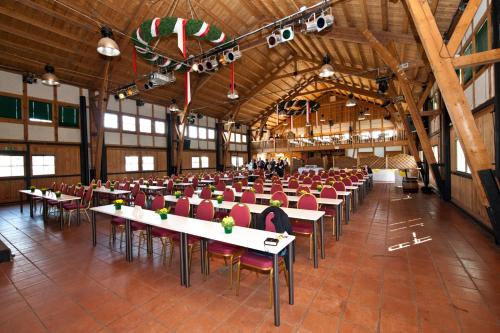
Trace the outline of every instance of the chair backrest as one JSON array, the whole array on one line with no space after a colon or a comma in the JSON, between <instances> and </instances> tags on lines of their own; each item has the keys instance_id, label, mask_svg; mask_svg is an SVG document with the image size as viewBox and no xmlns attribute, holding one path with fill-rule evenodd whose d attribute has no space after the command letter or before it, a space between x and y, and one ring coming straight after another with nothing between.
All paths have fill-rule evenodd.
<instances>
[{"instance_id":1,"label":"chair backrest","mask_svg":"<svg viewBox=\"0 0 500 333\"><path fill-rule=\"evenodd\" d=\"M205 174L203 177L204 180L210 180L210 175L209 174Z\"/></svg>"},{"instance_id":2,"label":"chair backrest","mask_svg":"<svg viewBox=\"0 0 500 333\"><path fill-rule=\"evenodd\" d=\"M223 192L223 200L225 201L234 202L235 200L235 195L232 189L228 188L225 188Z\"/></svg>"},{"instance_id":3,"label":"chair backrest","mask_svg":"<svg viewBox=\"0 0 500 333\"><path fill-rule=\"evenodd\" d=\"M187 217L189 216L190 209L190 205L189 198L185 197L182 197L177 200L174 211L175 211L175 215Z\"/></svg>"},{"instance_id":4,"label":"chair backrest","mask_svg":"<svg viewBox=\"0 0 500 333\"><path fill-rule=\"evenodd\" d=\"M359 181L358 177L357 177L353 175L354 176L350 176L349 178L351 181L352 182L358 182Z\"/></svg>"},{"instance_id":5,"label":"chair backrest","mask_svg":"<svg viewBox=\"0 0 500 333\"><path fill-rule=\"evenodd\" d=\"M242 203L251 204L255 204L256 202L256 196L254 192L250 190L246 190L242 195L240 201Z\"/></svg>"},{"instance_id":6,"label":"chair backrest","mask_svg":"<svg viewBox=\"0 0 500 333\"><path fill-rule=\"evenodd\" d=\"M212 191L211 191L210 187L206 186L208 187L203 187L200 194L200 198L205 199L211 199L212 195Z\"/></svg>"},{"instance_id":7,"label":"chair backrest","mask_svg":"<svg viewBox=\"0 0 500 333\"><path fill-rule=\"evenodd\" d=\"M245 227L249 227L251 220L251 215L250 210L247 205L241 203L237 203L239 204L234 205L229 214L234 219L235 223L236 226Z\"/></svg>"},{"instance_id":8,"label":"chair backrest","mask_svg":"<svg viewBox=\"0 0 500 333\"><path fill-rule=\"evenodd\" d=\"M265 192L264 191L263 184L262 183L254 183L253 189L254 188L256 192L257 193L261 194Z\"/></svg>"},{"instance_id":9,"label":"chair backrest","mask_svg":"<svg viewBox=\"0 0 500 333\"><path fill-rule=\"evenodd\" d=\"M77 188L76 191L75 195L81 198L83 198L85 190L86 189L82 186L81 186Z\"/></svg>"},{"instance_id":10,"label":"chair backrest","mask_svg":"<svg viewBox=\"0 0 500 333\"><path fill-rule=\"evenodd\" d=\"M363 180L364 178L363 173L359 172L358 173L357 172L355 176L360 180Z\"/></svg>"},{"instance_id":11,"label":"chair backrest","mask_svg":"<svg viewBox=\"0 0 500 333\"><path fill-rule=\"evenodd\" d=\"M151 204L151 209L154 211L165 207L165 201L163 195L159 195L157 194L154 198ZM141 192L140 192L138 193L143 193Z\"/></svg>"},{"instance_id":12,"label":"chair backrest","mask_svg":"<svg viewBox=\"0 0 500 333\"><path fill-rule=\"evenodd\" d=\"M218 175L216 175L213 177L214 181L215 184L219 183L220 176Z\"/></svg>"},{"instance_id":13,"label":"chair backrest","mask_svg":"<svg viewBox=\"0 0 500 333\"><path fill-rule=\"evenodd\" d=\"M299 199L297 203L297 208L301 209L312 210L318 210L318 205L317 200L315 196L309 193L302 195Z\"/></svg>"},{"instance_id":14,"label":"chair backrest","mask_svg":"<svg viewBox=\"0 0 500 333\"><path fill-rule=\"evenodd\" d=\"M174 183L174 181L173 180L169 180L167 184L167 191L171 193L173 189Z\"/></svg>"},{"instance_id":15,"label":"chair backrest","mask_svg":"<svg viewBox=\"0 0 500 333\"><path fill-rule=\"evenodd\" d=\"M298 179L299 181L303 181L305 177L306 177L304 173L303 173L299 175Z\"/></svg>"},{"instance_id":16,"label":"chair backrest","mask_svg":"<svg viewBox=\"0 0 500 333\"><path fill-rule=\"evenodd\" d=\"M347 178L343 178L342 181L343 182L345 186L352 186L352 184L351 180Z\"/></svg>"},{"instance_id":17,"label":"chair backrest","mask_svg":"<svg viewBox=\"0 0 500 333\"><path fill-rule=\"evenodd\" d=\"M277 183L273 183L271 187L270 193L272 194L276 192L281 191L282 193L283 189L282 185Z\"/></svg>"},{"instance_id":18,"label":"chair backrest","mask_svg":"<svg viewBox=\"0 0 500 333\"><path fill-rule=\"evenodd\" d=\"M110 180L107 180L105 184L106 189L107 188L110 188L111 184Z\"/></svg>"},{"instance_id":19,"label":"chair backrest","mask_svg":"<svg viewBox=\"0 0 500 333\"><path fill-rule=\"evenodd\" d=\"M314 181L311 186L312 189L316 189L319 185L322 185L321 181Z\"/></svg>"},{"instance_id":20,"label":"chair backrest","mask_svg":"<svg viewBox=\"0 0 500 333\"><path fill-rule=\"evenodd\" d=\"M321 176L317 175L314 175L312 178L313 181L321 181Z\"/></svg>"},{"instance_id":21,"label":"chair backrest","mask_svg":"<svg viewBox=\"0 0 500 333\"><path fill-rule=\"evenodd\" d=\"M189 185L185 187L184 192L184 196L189 197L189 198L193 197L194 191L194 190L193 186Z\"/></svg>"},{"instance_id":22,"label":"chair backrest","mask_svg":"<svg viewBox=\"0 0 500 333\"><path fill-rule=\"evenodd\" d=\"M299 183L295 178L291 178L293 179L290 179L288 184L288 188L295 189L299 187Z\"/></svg>"},{"instance_id":23,"label":"chair backrest","mask_svg":"<svg viewBox=\"0 0 500 333\"><path fill-rule=\"evenodd\" d=\"M346 190L345 185L343 182L337 181L333 183L335 184L333 185L337 192L338 191L344 191Z\"/></svg>"},{"instance_id":24,"label":"chair backrest","mask_svg":"<svg viewBox=\"0 0 500 333\"><path fill-rule=\"evenodd\" d=\"M242 183L238 182L234 182L233 185L234 190L237 192L242 192Z\"/></svg>"},{"instance_id":25,"label":"chair backrest","mask_svg":"<svg viewBox=\"0 0 500 333\"><path fill-rule=\"evenodd\" d=\"M199 179L197 177L193 177L192 181L192 185L194 188L198 187Z\"/></svg>"},{"instance_id":26,"label":"chair backrest","mask_svg":"<svg viewBox=\"0 0 500 333\"><path fill-rule=\"evenodd\" d=\"M310 187L306 186L299 186L296 191L297 196L298 195L302 195L300 194L303 190L304 191L308 193L310 193Z\"/></svg>"},{"instance_id":27,"label":"chair backrest","mask_svg":"<svg viewBox=\"0 0 500 333\"><path fill-rule=\"evenodd\" d=\"M139 206L143 208L145 208L146 204L146 196L144 192L141 191L137 193L134 199L134 206Z\"/></svg>"},{"instance_id":28,"label":"chair backrest","mask_svg":"<svg viewBox=\"0 0 500 333\"><path fill-rule=\"evenodd\" d=\"M99 179L97 182L97 187L101 187L102 185L102 181Z\"/></svg>"},{"instance_id":29,"label":"chair backrest","mask_svg":"<svg viewBox=\"0 0 500 333\"><path fill-rule=\"evenodd\" d=\"M226 187L226 183L223 181L219 181L216 186L216 190L220 191L224 191Z\"/></svg>"},{"instance_id":30,"label":"chair backrest","mask_svg":"<svg viewBox=\"0 0 500 333\"><path fill-rule=\"evenodd\" d=\"M322 198L326 198L337 199L337 193L334 187L328 186L324 186L320 193L320 197Z\"/></svg>"},{"instance_id":31,"label":"chair backrest","mask_svg":"<svg viewBox=\"0 0 500 333\"><path fill-rule=\"evenodd\" d=\"M287 195L282 191L278 191L274 193L273 193L271 197L271 200L279 200L281 203L281 207L288 207L289 204Z\"/></svg>"},{"instance_id":32,"label":"chair backrest","mask_svg":"<svg viewBox=\"0 0 500 333\"><path fill-rule=\"evenodd\" d=\"M248 180L249 179L245 178L241 180L242 185L244 186L248 186Z\"/></svg>"},{"instance_id":33,"label":"chair backrest","mask_svg":"<svg viewBox=\"0 0 500 333\"><path fill-rule=\"evenodd\" d=\"M71 186L67 186L66 189L65 193L63 194L72 195L74 194L74 185L69 185Z\"/></svg>"},{"instance_id":34,"label":"chair backrest","mask_svg":"<svg viewBox=\"0 0 500 333\"><path fill-rule=\"evenodd\" d=\"M328 178L328 174L325 172L324 171L321 175L321 179L327 179Z\"/></svg>"},{"instance_id":35,"label":"chair backrest","mask_svg":"<svg viewBox=\"0 0 500 333\"><path fill-rule=\"evenodd\" d=\"M306 184L312 184L313 180L312 182L312 178L308 177L306 177L303 179L303 183Z\"/></svg>"},{"instance_id":36,"label":"chair backrest","mask_svg":"<svg viewBox=\"0 0 500 333\"><path fill-rule=\"evenodd\" d=\"M131 193L134 198L139 192L140 190L140 184L138 183L134 183L134 186L132 188Z\"/></svg>"},{"instance_id":37,"label":"chair backrest","mask_svg":"<svg viewBox=\"0 0 500 333\"><path fill-rule=\"evenodd\" d=\"M272 221L274 217L274 213L273 212L269 212L271 213L268 213L265 219L265 231L274 232L276 232L276 229L274 224Z\"/></svg>"},{"instance_id":38,"label":"chair backrest","mask_svg":"<svg viewBox=\"0 0 500 333\"><path fill-rule=\"evenodd\" d=\"M211 200L205 200L201 201L197 208L196 213L196 218L199 219L208 221L212 221L214 217L215 211L214 213L214 208L213 204Z\"/></svg>"}]
</instances>

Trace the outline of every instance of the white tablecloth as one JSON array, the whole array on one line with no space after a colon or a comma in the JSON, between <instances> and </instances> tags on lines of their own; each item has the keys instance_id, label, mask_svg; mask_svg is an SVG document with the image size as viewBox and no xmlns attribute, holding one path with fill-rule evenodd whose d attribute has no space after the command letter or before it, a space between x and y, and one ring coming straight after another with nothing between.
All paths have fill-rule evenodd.
<instances>
[{"instance_id":1,"label":"white tablecloth","mask_svg":"<svg viewBox=\"0 0 500 333\"><path fill-rule=\"evenodd\" d=\"M309 172L310 170L314 170L316 173L317 175L320 171L324 170L323 168L319 167L299 167L298 170L299 173L302 173L304 171Z\"/></svg>"}]
</instances>

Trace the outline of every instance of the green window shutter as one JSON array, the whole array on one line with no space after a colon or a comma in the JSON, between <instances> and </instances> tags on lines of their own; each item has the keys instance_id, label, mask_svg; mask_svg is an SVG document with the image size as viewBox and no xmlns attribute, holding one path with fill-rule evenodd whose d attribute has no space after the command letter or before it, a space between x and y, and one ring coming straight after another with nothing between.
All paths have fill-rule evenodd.
<instances>
[{"instance_id":1,"label":"green window shutter","mask_svg":"<svg viewBox=\"0 0 500 333\"><path fill-rule=\"evenodd\" d=\"M43 102L31 100L29 102L29 116L30 120L36 120L52 122L52 104L50 103Z\"/></svg>"},{"instance_id":2,"label":"green window shutter","mask_svg":"<svg viewBox=\"0 0 500 333\"><path fill-rule=\"evenodd\" d=\"M67 106L59 106L59 125L61 126L72 127L78 127L79 125L79 112L78 108Z\"/></svg>"},{"instance_id":3,"label":"green window shutter","mask_svg":"<svg viewBox=\"0 0 500 333\"><path fill-rule=\"evenodd\" d=\"M483 25L481 27L477 32L475 38L476 53L486 51L488 50L488 21L485 21Z\"/></svg>"},{"instance_id":4,"label":"green window shutter","mask_svg":"<svg viewBox=\"0 0 500 333\"><path fill-rule=\"evenodd\" d=\"M472 79L472 68L470 67L468 67L463 69L463 83L465 84L468 82ZM472 44L469 44L465 49L463 53L463 55L470 55L472 52Z\"/></svg>"},{"instance_id":5,"label":"green window shutter","mask_svg":"<svg viewBox=\"0 0 500 333\"><path fill-rule=\"evenodd\" d=\"M12 97L8 96L0 96L0 117L6 118L17 119L21 119L22 117L21 99L19 98Z\"/></svg>"}]
</instances>

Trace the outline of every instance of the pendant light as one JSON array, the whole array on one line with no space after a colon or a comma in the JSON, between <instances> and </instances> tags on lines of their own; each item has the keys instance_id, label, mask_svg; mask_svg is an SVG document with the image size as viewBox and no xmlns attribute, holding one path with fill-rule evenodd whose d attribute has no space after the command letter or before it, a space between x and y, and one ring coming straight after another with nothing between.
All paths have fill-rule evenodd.
<instances>
[{"instance_id":1,"label":"pendant light","mask_svg":"<svg viewBox=\"0 0 500 333\"><path fill-rule=\"evenodd\" d=\"M348 99L346 103L346 107L352 107L356 106L357 103L352 93L351 93L348 95Z\"/></svg>"},{"instance_id":2,"label":"pendant light","mask_svg":"<svg viewBox=\"0 0 500 333\"><path fill-rule=\"evenodd\" d=\"M41 80L42 78L42 84L49 86L55 86L59 85L59 80L55 74L54 75L55 72L54 67L49 64L47 64L44 68L46 72L42 75Z\"/></svg>"},{"instance_id":3,"label":"pendant light","mask_svg":"<svg viewBox=\"0 0 500 333\"><path fill-rule=\"evenodd\" d=\"M179 106L176 104L176 100L174 99L172 99L172 103L168 106L168 111L175 113L175 112L179 112L180 110Z\"/></svg>"},{"instance_id":4,"label":"pendant light","mask_svg":"<svg viewBox=\"0 0 500 333\"><path fill-rule=\"evenodd\" d=\"M97 48L97 52L105 56L111 57L115 57L121 54L120 53L119 47L116 42L112 39L113 33L112 34L112 29L104 25L101 29L101 34L102 36L98 43Z\"/></svg>"},{"instance_id":5,"label":"pendant light","mask_svg":"<svg viewBox=\"0 0 500 333\"><path fill-rule=\"evenodd\" d=\"M238 92L235 88L234 69L234 62L232 62L230 66L231 71L230 72L231 77L230 78L230 84L229 89L227 93L227 98L231 100L235 100L239 98L239 96Z\"/></svg>"},{"instance_id":6,"label":"pendant light","mask_svg":"<svg viewBox=\"0 0 500 333\"><path fill-rule=\"evenodd\" d=\"M325 55L323 59L323 64L320 70L319 75L322 78L328 78L333 76L334 72L334 70L331 64L330 63L330 59L328 55Z\"/></svg>"}]
</instances>

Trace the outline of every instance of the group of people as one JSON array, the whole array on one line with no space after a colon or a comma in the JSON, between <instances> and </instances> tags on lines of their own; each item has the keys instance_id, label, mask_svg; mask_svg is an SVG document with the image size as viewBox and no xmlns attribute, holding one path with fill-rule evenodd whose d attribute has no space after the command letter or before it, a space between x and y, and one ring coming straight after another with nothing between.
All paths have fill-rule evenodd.
<instances>
[{"instance_id":1,"label":"group of people","mask_svg":"<svg viewBox=\"0 0 500 333\"><path fill-rule=\"evenodd\" d=\"M252 161L248 163L247 168L250 170L264 170L264 172L273 174L275 173L282 178L284 174L289 165L288 160L279 158L276 161L273 157L270 161L268 159L264 160L260 158L257 160L253 159Z\"/></svg>"}]
</instances>

